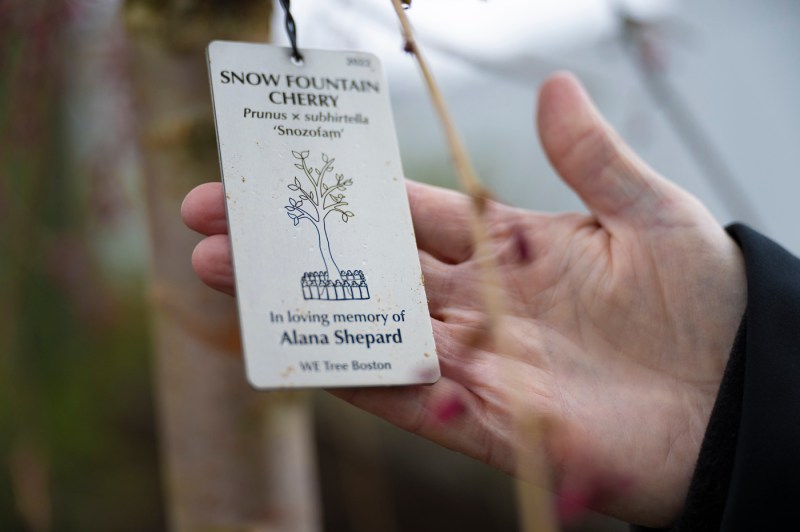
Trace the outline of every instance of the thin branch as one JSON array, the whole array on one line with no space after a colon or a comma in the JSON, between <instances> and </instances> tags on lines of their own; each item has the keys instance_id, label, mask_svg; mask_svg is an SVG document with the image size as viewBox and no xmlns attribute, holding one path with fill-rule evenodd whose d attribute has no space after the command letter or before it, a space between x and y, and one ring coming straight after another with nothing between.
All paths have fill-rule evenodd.
<instances>
[{"instance_id":1,"label":"thin branch","mask_svg":"<svg viewBox=\"0 0 800 532\"><path fill-rule=\"evenodd\" d=\"M319 171L319 185L321 186L323 183L325 174L329 171L331 166L334 161L334 159L329 159L325 164L322 169L322 170Z\"/></svg>"},{"instance_id":2,"label":"thin branch","mask_svg":"<svg viewBox=\"0 0 800 532\"><path fill-rule=\"evenodd\" d=\"M311 197L309 193L302 188L302 186L298 186L298 188L301 193L301 198L303 198L303 197L312 203L316 203Z\"/></svg>"},{"instance_id":3,"label":"thin branch","mask_svg":"<svg viewBox=\"0 0 800 532\"><path fill-rule=\"evenodd\" d=\"M318 206L320 206L321 198L320 202L314 201L309 194L309 193L302 188L302 185L297 185L301 194L301 200L304 196L314 207L315 211L317 214L317 220L319 217L319 211ZM317 192L316 187L314 188L315 192Z\"/></svg>"},{"instance_id":4,"label":"thin branch","mask_svg":"<svg viewBox=\"0 0 800 532\"><path fill-rule=\"evenodd\" d=\"M487 327L489 336L502 337L496 334L503 311L499 290L500 285L497 278L495 264L489 249L489 239L487 227L483 215L490 195L479 181L448 110L443 96L416 42L411 25L399 0L391 0L400 20L406 50L416 58L437 114L442 125L454 165L462 188L472 199L473 214L472 221L473 242L481 268L488 319Z\"/></svg>"},{"instance_id":5,"label":"thin branch","mask_svg":"<svg viewBox=\"0 0 800 532\"><path fill-rule=\"evenodd\" d=\"M317 217L315 218L310 215L306 210L300 207L295 207L295 210L297 210L301 212L311 220L315 222L319 222L319 215L317 212Z\"/></svg>"},{"instance_id":6,"label":"thin branch","mask_svg":"<svg viewBox=\"0 0 800 532\"><path fill-rule=\"evenodd\" d=\"M323 208L325 211L329 211L338 207L345 206L349 204L346 202L339 202L328 206Z\"/></svg>"},{"instance_id":7,"label":"thin branch","mask_svg":"<svg viewBox=\"0 0 800 532\"><path fill-rule=\"evenodd\" d=\"M346 185L340 184L342 183L337 183L337 184L333 186L328 188L322 196L321 199L324 200L329 194L335 190L340 189L343 191L346 190Z\"/></svg>"},{"instance_id":8,"label":"thin branch","mask_svg":"<svg viewBox=\"0 0 800 532\"><path fill-rule=\"evenodd\" d=\"M473 199L474 203L483 203L488 197L487 191L480 183L470 161L447 107L443 96L426 61L418 47L412 28L399 0L391 0L400 20L403 36L405 40L405 49L416 58L437 114L443 127L446 138L462 187Z\"/></svg>"},{"instance_id":9,"label":"thin branch","mask_svg":"<svg viewBox=\"0 0 800 532\"><path fill-rule=\"evenodd\" d=\"M323 218L323 221L330 213L334 212L338 212L342 214L346 214L347 213L339 208L335 208L337 209L332 209L332 210L327 212Z\"/></svg>"},{"instance_id":10,"label":"thin branch","mask_svg":"<svg viewBox=\"0 0 800 532\"><path fill-rule=\"evenodd\" d=\"M411 25L399 0L391 0L400 22L405 44L405 50L414 56L419 66L434 107L442 125L454 165L462 188L472 199L472 237L479 268L484 301L487 313L486 334L499 352L509 354L514 351L505 336L500 331L500 318L505 314L497 265L490 248L490 238L485 215L489 194L479 181L448 110L443 96L416 42ZM547 486L546 476L547 472L542 446L542 422L537 417L522 419L523 409L522 403L513 405L514 419L514 428L520 441L517 451L517 470L541 487ZM523 529L528 531L545 532L557 530L547 492L517 481L517 492L521 507L520 511Z\"/></svg>"},{"instance_id":11,"label":"thin branch","mask_svg":"<svg viewBox=\"0 0 800 532\"><path fill-rule=\"evenodd\" d=\"M318 182L314 179L312 174L306 163L306 159L302 157L302 167L306 175L310 181L315 190L320 186L321 180Z\"/></svg>"}]
</instances>

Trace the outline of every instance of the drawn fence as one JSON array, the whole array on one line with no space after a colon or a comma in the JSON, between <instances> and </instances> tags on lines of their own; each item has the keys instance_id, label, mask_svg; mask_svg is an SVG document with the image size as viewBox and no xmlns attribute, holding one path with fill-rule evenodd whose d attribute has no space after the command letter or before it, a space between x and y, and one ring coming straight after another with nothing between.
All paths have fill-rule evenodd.
<instances>
[{"instance_id":1,"label":"drawn fence","mask_svg":"<svg viewBox=\"0 0 800 532\"><path fill-rule=\"evenodd\" d=\"M370 298L369 290L363 272L359 270L344 270L339 273L342 280L331 281L327 272L323 271L315 272L307 272L303 274L301 281L303 296L305 300L365 300Z\"/></svg>"}]
</instances>

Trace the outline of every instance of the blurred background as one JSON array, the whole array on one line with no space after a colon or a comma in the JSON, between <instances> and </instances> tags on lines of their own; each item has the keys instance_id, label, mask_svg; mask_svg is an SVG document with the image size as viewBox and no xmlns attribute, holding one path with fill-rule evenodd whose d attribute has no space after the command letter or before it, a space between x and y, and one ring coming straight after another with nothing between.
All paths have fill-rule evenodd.
<instances>
[{"instance_id":1,"label":"blurred background","mask_svg":"<svg viewBox=\"0 0 800 532\"><path fill-rule=\"evenodd\" d=\"M518 530L512 481L504 475L389 426L319 392L260 394L247 389L240 360L235 310L230 300L200 285L191 272L189 257L198 237L183 227L177 214L182 197L197 183L219 179L203 49L214 38L285 42L282 12L267 0L0 0L0 433L0 530L323 530L337 531ZM567 68L581 77L601 109L635 150L660 172L699 197L724 224L736 220L753 225L798 255L800 249L796 200L800 195L800 75L798 71L800 7L795 1L566 0L415 0L409 13L483 180L500 200L545 212L584 209L548 166L533 129L536 88L549 73ZM408 177L445 186L456 186L444 143L413 60L404 52L389 0L297 0L292 4L301 47L366 50L381 56L388 75L404 166ZM569 530L626 530L623 524L587 512L564 526Z\"/></svg>"}]
</instances>

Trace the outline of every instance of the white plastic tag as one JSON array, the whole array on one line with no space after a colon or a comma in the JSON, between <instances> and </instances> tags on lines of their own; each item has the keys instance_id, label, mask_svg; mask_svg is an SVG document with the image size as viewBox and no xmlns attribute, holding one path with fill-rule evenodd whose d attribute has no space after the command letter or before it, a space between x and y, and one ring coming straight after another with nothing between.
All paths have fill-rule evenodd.
<instances>
[{"instance_id":1,"label":"white plastic tag","mask_svg":"<svg viewBox=\"0 0 800 532\"><path fill-rule=\"evenodd\" d=\"M294 64L289 49L265 45L216 41L209 45L208 57L221 166L233 252L236 286L248 380L257 388L368 386L432 383L440 376L385 78L376 56L358 52L303 50L304 63Z\"/></svg>"}]
</instances>

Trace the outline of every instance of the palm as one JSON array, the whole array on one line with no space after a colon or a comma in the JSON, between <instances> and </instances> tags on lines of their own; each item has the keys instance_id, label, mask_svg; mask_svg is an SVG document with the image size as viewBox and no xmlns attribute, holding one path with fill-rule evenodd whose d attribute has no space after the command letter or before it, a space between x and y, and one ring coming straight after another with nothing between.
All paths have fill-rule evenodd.
<instances>
[{"instance_id":1,"label":"palm","mask_svg":"<svg viewBox=\"0 0 800 532\"><path fill-rule=\"evenodd\" d=\"M562 480L589 475L610 476L631 486L630 494L607 500L605 510L639 520L655 517L640 515L639 505L655 497L665 506L655 522L667 519L681 504L743 304L743 294L727 281L738 277L737 251L703 209L691 203L681 210L664 205L659 219L630 228L624 224L604 226L592 215L543 215L492 204L487 213L493 249L505 288L506 315L501 323L506 353L498 357L496 344L475 346L477 335L486 323L480 292L480 267L470 255L469 236L458 221L468 215L467 200L458 195L415 185L410 187L429 299L445 381L438 390L348 391L344 397L397 423L512 473L515 468L511 408L521 406L508 396L523 397L522 408L557 421L547 445ZM455 398L466 406L462 420L443 424L436 414ZM424 220L435 212L442 220ZM599 470L587 473L588 463Z\"/></svg>"},{"instance_id":2,"label":"palm","mask_svg":"<svg viewBox=\"0 0 800 532\"><path fill-rule=\"evenodd\" d=\"M590 477L609 479L629 488L608 495L601 509L624 518L650 524L668 524L682 503L744 302L742 265L735 245L697 201L660 178L630 154L595 113L574 81L560 76L544 87L540 100L539 121L543 144L557 170L588 204L592 215L543 215L491 203L486 212L491 246L503 288L505 312L495 339L482 338L487 320L481 295L482 274L472 253L468 200L460 194L411 183L409 193L443 378L435 386L337 391L337 395L400 426L512 473L516 469L514 419L536 416L548 420L544 444L560 485L579 484ZM219 288L232 292L226 237L219 234L198 245L193 261L202 279ZM218 189L201 201L197 193L184 209L188 224L204 233L225 233L221 193Z\"/></svg>"}]
</instances>

